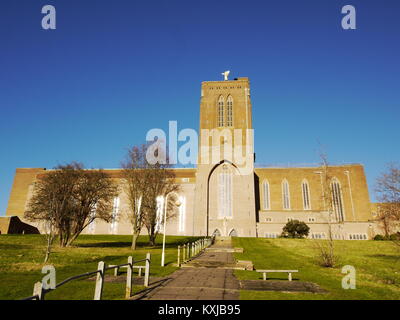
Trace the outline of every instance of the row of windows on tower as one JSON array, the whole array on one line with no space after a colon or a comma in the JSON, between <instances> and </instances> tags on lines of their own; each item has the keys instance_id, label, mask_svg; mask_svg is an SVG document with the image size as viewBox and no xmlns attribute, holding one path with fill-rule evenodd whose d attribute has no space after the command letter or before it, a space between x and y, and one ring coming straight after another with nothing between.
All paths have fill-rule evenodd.
<instances>
[{"instance_id":1,"label":"row of windows on tower","mask_svg":"<svg viewBox=\"0 0 400 320\"><path fill-rule=\"evenodd\" d=\"M344 221L344 210L343 201L340 183L337 179L334 179L331 184L331 190L332 202L336 220L339 221ZM310 189L309 184L307 180L303 180L301 184L301 190L304 210L311 210L311 200ZM286 179L282 181L281 189L282 187L282 206L284 210L291 210L290 193L289 184ZM262 184L263 204L263 210L271 210L270 187L269 182L265 179Z\"/></svg>"},{"instance_id":2,"label":"row of windows on tower","mask_svg":"<svg viewBox=\"0 0 400 320\"><path fill-rule=\"evenodd\" d=\"M225 104L225 98L221 95L218 100L218 117L217 119L218 127L229 127L233 126L233 100L232 96L229 95Z\"/></svg>"}]
</instances>

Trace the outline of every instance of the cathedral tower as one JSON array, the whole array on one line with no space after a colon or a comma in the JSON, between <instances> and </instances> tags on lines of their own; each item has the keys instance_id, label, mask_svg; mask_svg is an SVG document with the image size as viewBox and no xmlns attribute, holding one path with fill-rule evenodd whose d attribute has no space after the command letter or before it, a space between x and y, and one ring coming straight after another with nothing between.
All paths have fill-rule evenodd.
<instances>
[{"instance_id":1,"label":"cathedral tower","mask_svg":"<svg viewBox=\"0 0 400 320\"><path fill-rule=\"evenodd\" d=\"M207 81L202 83L201 94L200 117L199 152L195 195L194 222L193 229L195 235L210 235L215 234L223 236L256 236L256 223L254 187L254 164L252 118L250 94L250 86L248 78L239 78L234 80L216 81Z\"/></svg>"}]
</instances>

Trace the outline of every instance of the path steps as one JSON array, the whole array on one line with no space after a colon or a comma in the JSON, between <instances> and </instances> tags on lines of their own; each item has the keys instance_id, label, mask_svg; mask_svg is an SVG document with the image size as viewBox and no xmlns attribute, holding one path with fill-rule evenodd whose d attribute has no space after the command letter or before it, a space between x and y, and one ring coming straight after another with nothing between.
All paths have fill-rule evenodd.
<instances>
[{"instance_id":1,"label":"path steps","mask_svg":"<svg viewBox=\"0 0 400 320\"><path fill-rule=\"evenodd\" d=\"M204 251L198 256L168 277L165 281L158 285L151 288L143 293L133 297L133 299L150 300L239 300L239 291L240 285L233 273L233 269L235 269L235 260L233 256L234 251L232 247L230 238L217 238L215 242L209 249Z\"/></svg>"}]
</instances>

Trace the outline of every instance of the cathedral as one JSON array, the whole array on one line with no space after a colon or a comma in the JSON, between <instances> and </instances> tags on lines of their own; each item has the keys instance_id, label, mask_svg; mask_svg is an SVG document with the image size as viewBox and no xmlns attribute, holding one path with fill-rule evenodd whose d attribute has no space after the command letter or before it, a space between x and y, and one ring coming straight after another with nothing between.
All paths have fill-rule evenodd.
<instances>
[{"instance_id":1,"label":"cathedral","mask_svg":"<svg viewBox=\"0 0 400 320\"><path fill-rule=\"evenodd\" d=\"M225 74L225 81L202 81L201 90L199 140L199 154L196 168L174 168L177 183L182 187L176 196L179 200L174 217L166 222L166 234L172 235L204 236L208 235L279 238L285 224L291 220L304 221L310 228L309 238L318 239L327 238L330 229L335 239L360 240L371 239L377 232L363 166L359 164L329 166L329 172L333 177L330 181L331 199L325 199L322 167L278 167L258 168L254 166L255 154L253 148L252 108L249 79L244 77L228 80ZM47 171L42 168L17 168L6 214L22 218L32 193L35 180ZM87 234L131 234L131 225L126 215L127 197L122 192L114 201L111 224L96 220L83 231ZM115 180L122 179L121 169L105 169ZM332 204L333 212L329 215L328 203Z\"/></svg>"}]
</instances>

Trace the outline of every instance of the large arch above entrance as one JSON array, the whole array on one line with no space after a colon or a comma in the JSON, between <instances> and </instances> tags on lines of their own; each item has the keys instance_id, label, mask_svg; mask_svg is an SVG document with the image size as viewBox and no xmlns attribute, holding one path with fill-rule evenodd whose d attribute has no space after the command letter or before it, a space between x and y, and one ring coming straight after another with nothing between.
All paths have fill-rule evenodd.
<instances>
[{"instance_id":1,"label":"large arch above entrance","mask_svg":"<svg viewBox=\"0 0 400 320\"><path fill-rule=\"evenodd\" d=\"M209 232L210 210L210 180L214 172L222 165L229 165L233 170L235 174L240 174L240 172L238 168L235 164L230 161L226 160L222 160L213 167L210 171L207 178L207 197L206 195L207 200L206 201L207 205L206 220L207 218L206 227L206 232L207 236L209 236Z\"/></svg>"}]
</instances>

